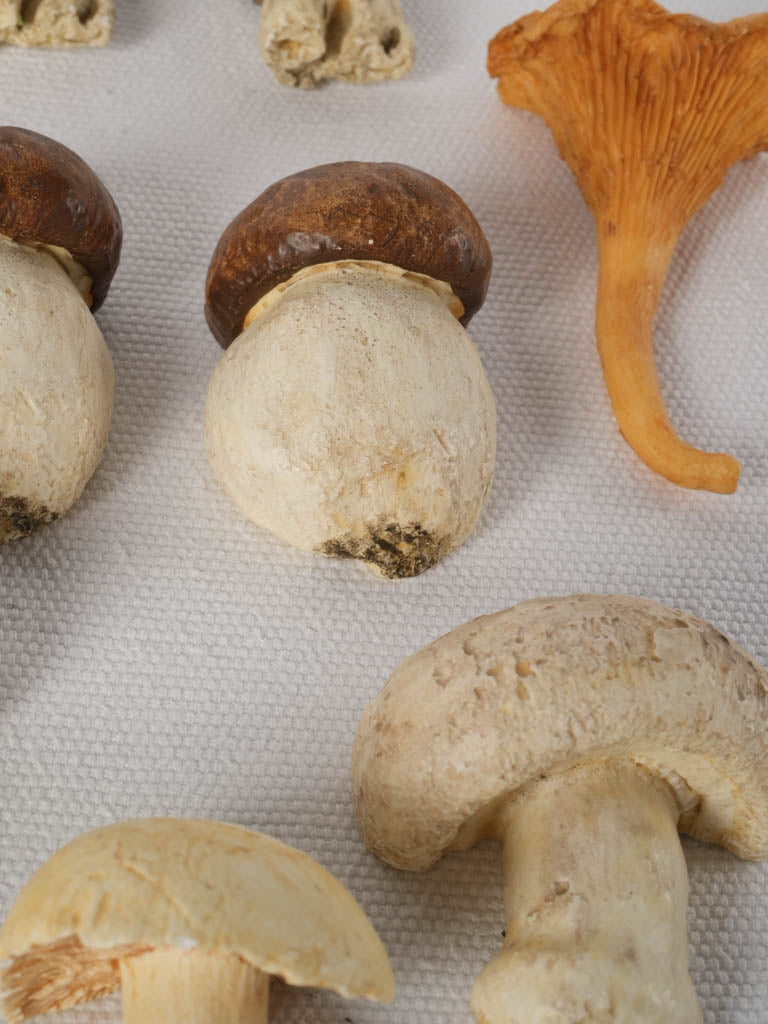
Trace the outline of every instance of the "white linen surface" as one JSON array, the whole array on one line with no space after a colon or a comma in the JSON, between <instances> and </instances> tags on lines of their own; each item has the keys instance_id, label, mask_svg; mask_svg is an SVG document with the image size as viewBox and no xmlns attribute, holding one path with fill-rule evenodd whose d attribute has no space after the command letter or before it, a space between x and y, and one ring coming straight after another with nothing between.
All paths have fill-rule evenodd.
<instances>
[{"instance_id":1,"label":"white linen surface","mask_svg":"<svg viewBox=\"0 0 768 1024\"><path fill-rule=\"evenodd\" d=\"M768 286L768 156L738 166L686 231L671 268L655 330L658 360L671 419L687 441L739 455L744 465L739 491L731 497L681 491L645 469L616 431L593 339L596 256L592 219L542 120L502 106L484 69L487 40L503 25L528 11L526 0L406 0L404 7L420 44L414 71L400 82L303 92L278 86L257 52L259 8L250 0L119 0L114 43L102 51L0 51L0 122L26 126L64 141L92 165L116 197L125 222L122 266L99 318L118 372L116 409L107 456L78 505L57 524L0 551L0 909L4 916L21 884L57 847L87 828L129 817L159 815L213 817L264 830L311 853L344 881L366 908L391 953L400 989L393 1009L275 985L272 1020L308 1024L470 1024L471 982L500 945L503 920L498 848L491 843L445 859L423 877L396 873L367 853L354 826L350 796L350 753L360 712L402 658L456 625L530 597L581 591L633 593L673 604L709 618L768 663ZM274 180L309 165L350 158L401 161L442 177L468 201L490 239L496 263L487 302L470 327L498 399L498 471L487 512L466 546L419 579L382 582L360 566L294 551L242 520L212 477L201 441L201 414L208 379L221 353L202 319L202 284L213 247L230 218ZM709 1024L767 1024L768 868L689 841L691 969ZM717 20L758 11L763 0L698 0L696 13ZM119 1020L117 1001L62 1014L63 1024Z\"/></svg>"}]
</instances>

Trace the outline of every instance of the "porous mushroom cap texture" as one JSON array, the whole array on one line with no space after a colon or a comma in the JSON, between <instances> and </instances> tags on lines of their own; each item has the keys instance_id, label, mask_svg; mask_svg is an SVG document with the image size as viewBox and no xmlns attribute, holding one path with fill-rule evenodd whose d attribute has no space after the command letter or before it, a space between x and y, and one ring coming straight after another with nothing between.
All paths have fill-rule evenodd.
<instances>
[{"instance_id":1,"label":"porous mushroom cap texture","mask_svg":"<svg viewBox=\"0 0 768 1024\"><path fill-rule=\"evenodd\" d=\"M234 219L222 235L211 260L206 283L206 316L213 334L225 349L242 331L246 314L264 295L305 267L342 260L369 260L388 264L448 283L465 308L461 319L465 326L484 301L491 273L491 252L482 230L464 201L443 182L419 170L398 164L348 161L314 167L289 176L269 187Z\"/></svg>"},{"instance_id":2,"label":"porous mushroom cap texture","mask_svg":"<svg viewBox=\"0 0 768 1024\"><path fill-rule=\"evenodd\" d=\"M0 233L16 240L63 248L92 278L92 311L96 311L104 300L118 266L122 241L122 225L118 209L109 192L95 173L76 153L57 141L26 129L0 125Z\"/></svg>"},{"instance_id":3,"label":"porous mushroom cap texture","mask_svg":"<svg viewBox=\"0 0 768 1024\"><path fill-rule=\"evenodd\" d=\"M356 743L353 768L356 811L362 833L371 850L394 866L412 870L427 870L446 850L467 848L479 838L498 834L494 811L523 784L582 763L621 759L643 765L672 786L684 807L678 827L696 838L721 845L748 859L768 858L768 673L744 650L703 619L653 602L626 596L578 595L531 601L463 625L403 662L362 716Z\"/></svg>"},{"instance_id":4,"label":"porous mushroom cap texture","mask_svg":"<svg viewBox=\"0 0 768 1024\"><path fill-rule=\"evenodd\" d=\"M114 20L114 0L36 0L32 3L27 0L0 0L0 43L7 43L25 47L68 47L74 45L104 46L110 41Z\"/></svg>"},{"instance_id":5,"label":"porous mushroom cap texture","mask_svg":"<svg viewBox=\"0 0 768 1024\"><path fill-rule=\"evenodd\" d=\"M104 827L85 834L61 849L26 883L0 932L0 960L8 961L0 978L0 989L7 1013L9 993L22 987L31 1011L11 1019L22 1019L48 1009L64 1008L118 988L120 958L169 947L233 953L263 972L278 975L293 984L334 989L345 996L392 1000L395 985L386 952L362 909L341 882L307 855L268 836L238 826L202 820L149 819ZM38 986L44 1007L35 1002Z\"/></svg>"}]
</instances>

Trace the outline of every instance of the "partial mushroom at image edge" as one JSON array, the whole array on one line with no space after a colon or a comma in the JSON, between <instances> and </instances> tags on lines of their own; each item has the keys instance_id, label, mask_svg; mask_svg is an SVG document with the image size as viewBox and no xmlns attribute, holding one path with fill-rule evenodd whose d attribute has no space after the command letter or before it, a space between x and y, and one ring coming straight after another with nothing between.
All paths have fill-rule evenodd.
<instances>
[{"instance_id":1,"label":"partial mushroom at image edge","mask_svg":"<svg viewBox=\"0 0 768 1024\"><path fill-rule=\"evenodd\" d=\"M687 969L687 870L677 831L720 845L747 859L768 859L768 671L704 619L653 602L625 596L578 595L531 601L463 625L403 662L361 718L352 762L357 820L369 849L397 869L425 871L447 851L466 849L484 837L503 842L506 935L504 947L478 978L471 1003L481 1024L531 1024L556 1011L578 1020L603 1011L619 1024L690 1024L703 1018Z\"/></svg>"},{"instance_id":2,"label":"partial mushroom at image edge","mask_svg":"<svg viewBox=\"0 0 768 1024\"><path fill-rule=\"evenodd\" d=\"M484 301L491 272L491 253L481 228L463 200L439 179L404 165L346 162L310 168L275 183L236 217L223 234L212 258L206 283L206 317L216 339L229 350L212 377L206 408L206 444L216 475L244 516L293 546L329 555L360 559L381 575L395 578L421 573L463 542L478 519L489 493L495 459L495 403L479 357L463 327Z\"/></svg>"},{"instance_id":3,"label":"partial mushroom at image edge","mask_svg":"<svg viewBox=\"0 0 768 1024\"><path fill-rule=\"evenodd\" d=\"M80 157L57 141L23 128L0 126L0 298L0 355L5 369L0 382L0 407L3 413L0 441L0 543L21 538L66 512L79 497L103 455L111 420L114 381L111 357L92 314L104 300L118 265L122 240L122 226L117 206L100 179Z\"/></svg>"},{"instance_id":4,"label":"partial mushroom at image edge","mask_svg":"<svg viewBox=\"0 0 768 1024\"><path fill-rule=\"evenodd\" d=\"M114 0L7 0L0 0L0 42L22 47L65 48L84 46L103 47L110 42L114 21Z\"/></svg>"},{"instance_id":5,"label":"partial mushroom at image edge","mask_svg":"<svg viewBox=\"0 0 768 1024\"><path fill-rule=\"evenodd\" d=\"M395 984L386 953L368 918L344 885L309 856L270 837L233 824L191 819L148 819L114 824L86 833L60 849L29 881L18 896L0 932L0 1007L11 1024L42 1014L61 1010L121 989L124 1024L167 1024L182 1019L189 1024L267 1024L269 975L279 975L289 984L332 989L347 997L392 1001Z\"/></svg>"},{"instance_id":6,"label":"partial mushroom at image edge","mask_svg":"<svg viewBox=\"0 0 768 1024\"><path fill-rule=\"evenodd\" d=\"M599 252L596 336L607 389L622 436L649 467L678 486L729 494L737 488L741 466L732 455L703 451L682 441L668 420L654 359L653 322L675 246L687 222L721 184L730 166L768 148L768 13L717 24L689 15L671 14L653 0L560 0L543 12L533 12L501 30L488 46L488 69L505 103L543 116L552 130L560 155L571 168L595 219Z\"/></svg>"}]
</instances>

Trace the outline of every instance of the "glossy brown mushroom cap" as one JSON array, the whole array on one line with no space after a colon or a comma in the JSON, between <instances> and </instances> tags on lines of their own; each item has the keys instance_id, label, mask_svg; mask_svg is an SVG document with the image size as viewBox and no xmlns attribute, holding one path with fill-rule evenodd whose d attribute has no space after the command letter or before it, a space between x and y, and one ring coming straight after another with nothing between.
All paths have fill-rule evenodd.
<instances>
[{"instance_id":1,"label":"glossy brown mushroom cap","mask_svg":"<svg viewBox=\"0 0 768 1024\"><path fill-rule=\"evenodd\" d=\"M350 161L318 166L284 178L267 189L232 221L221 237L212 258L206 282L206 318L215 337L225 349L241 333L247 313L261 297L305 267L347 259L378 261L448 282L464 306L463 324L468 323L485 298L492 267L491 253L483 231L463 200L441 181L421 171L399 164L354 162Z\"/></svg>"},{"instance_id":2,"label":"glossy brown mushroom cap","mask_svg":"<svg viewBox=\"0 0 768 1024\"><path fill-rule=\"evenodd\" d=\"M97 310L104 300L118 266L122 239L122 226L119 211L111 195L90 167L70 149L55 140L23 128L0 126L0 233L19 240L63 247L84 268L92 279L92 311Z\"/></svg>"}]
</instances>

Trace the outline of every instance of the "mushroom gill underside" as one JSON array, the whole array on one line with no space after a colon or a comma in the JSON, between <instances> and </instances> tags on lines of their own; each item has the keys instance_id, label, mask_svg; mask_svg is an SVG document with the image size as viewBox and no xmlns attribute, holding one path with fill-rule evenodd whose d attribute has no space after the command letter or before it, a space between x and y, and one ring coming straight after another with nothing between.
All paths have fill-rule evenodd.
<instances>
[{"instance_id":1,"label":"mushroom gill underside","mask_svg":"<svg viewBox=\"0 0 768 1024\"><path fill-rule=\"evenodd\" d=\"M730 165L768 148L768 14L717 25L690 16L672 15L650 0L562 0L544 13L532 14L503 29L490 43L488 65L504 103L531 111L547 119L562 158L570 165L596 221L600 266L595 330L607 388L622 435L650 468L680 486L730 494L737 486L740 464L732 455L702 451L680 440L667 417L654 360L652 327L665 277L679 236L690 218L720 185Z\"/></svg>"},{"instance_id":2,"label":"mushroom gill underside","mask_svg":"<svg viewBox=\"0 0 768 1024\"><path fill-rule=\"evenodd\" d=\"M151 947L125 945L102 949L92 949L85 946L75 934L48 944L35 946L21 955L11 958L0 975L0 1007L11 1024L53 1011L63 1010L112 993L120 986L120 960L148 952Z\"/></svg>"}]
</instances>

